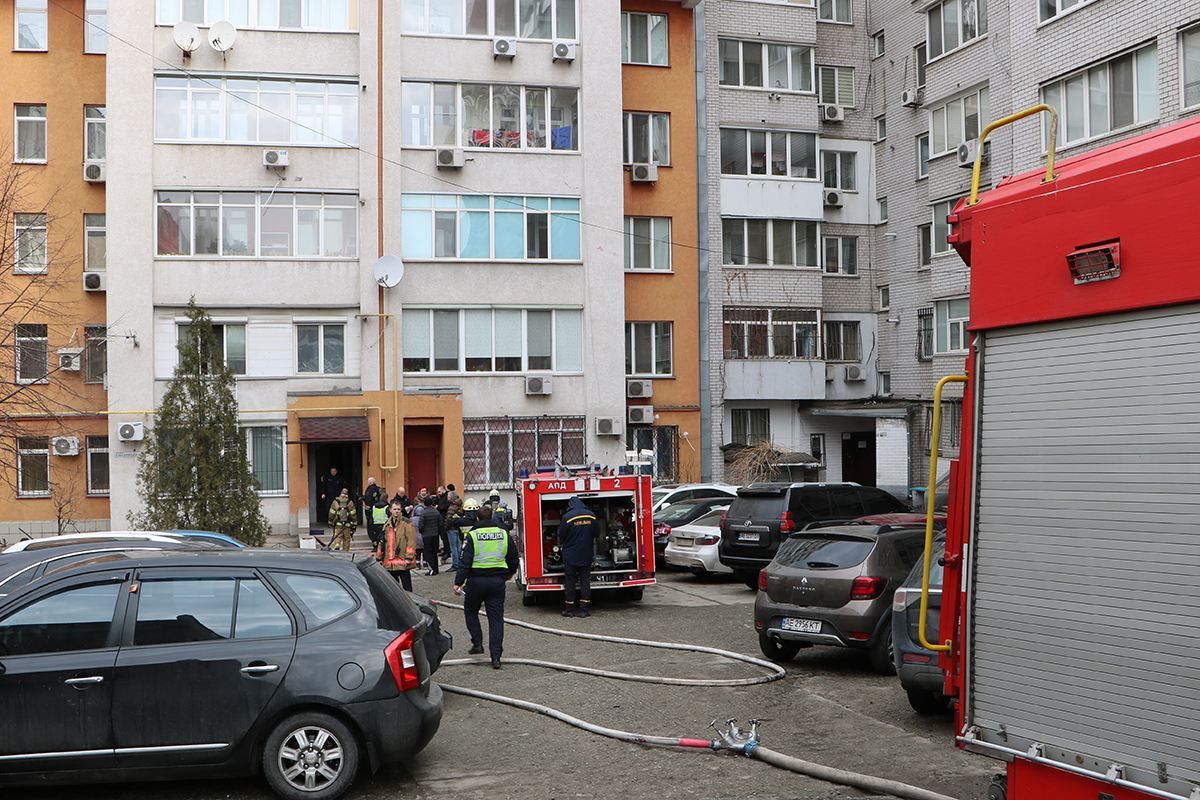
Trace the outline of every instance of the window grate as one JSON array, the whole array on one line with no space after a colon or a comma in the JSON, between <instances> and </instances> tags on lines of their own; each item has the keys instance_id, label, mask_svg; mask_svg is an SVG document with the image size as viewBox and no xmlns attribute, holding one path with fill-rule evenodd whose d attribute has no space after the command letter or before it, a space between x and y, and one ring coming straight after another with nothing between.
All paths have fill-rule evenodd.
<instances>
[{"instance_id":1,"label":"window grate","mask_svg":"<svg viewBox=\"0 0 1200 800\"><path fill-rule=\"evenodd\" d=\"M1084 246L1067 255L1067 264L1076 285L1118 278L1121 273L1120 245L1118 241L1096 245Z\"/></svg>"}]
</instances>

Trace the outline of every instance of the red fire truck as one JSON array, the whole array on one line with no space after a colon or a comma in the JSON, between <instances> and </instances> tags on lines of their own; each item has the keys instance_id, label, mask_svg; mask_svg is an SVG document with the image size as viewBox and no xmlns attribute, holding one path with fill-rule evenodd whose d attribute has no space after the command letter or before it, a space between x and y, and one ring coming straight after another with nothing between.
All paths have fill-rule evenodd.
<instances>
[{"instance_id":1,"label":"red fire truck","mask_svg":"<svg viewBox=\"0 0 1200 800\"><path fill-rule=\"evenodd\" d=\"M1046 170L1003 180L995 189L959 204L951 218L950 242L971 267L971 346L965 373L939 382L935 408L946 385L963 383L962 441L952 476L939 642L926 640L927 579L920 617L921 639L940 654L947 694L957 699L956 738L960 747L1008 762L1006 779L993 785L992 797L1014 800L1200 800L1200 540L1194 515L1200 510L1200 251L1190 240L1200 220L1200 123L1198 118L1053 164L1052 147ZM1036 113L1054 114L1045 105L998 122L985 131Z\"/></svg>"},{"instance_id":2,"label":"red fire truck","mask_svg":"<svg viewBox=\"0 0 1200 800\"><path fill-rule=\"evenodd\" d=\"M601 531L596 540L591 582L593 590L622 589L630 599L641 600L645 586L655 583L655 560L652 517L651 477L643 475L604 476L593 474L559 477L544 474L520 481L518 546L521 552L518 585L522 590L523 605L532 606L547 593L563 591L563 563L556 538L562 514L571 496L578 496L597 515Z\"/></svg>"}]
</instances>

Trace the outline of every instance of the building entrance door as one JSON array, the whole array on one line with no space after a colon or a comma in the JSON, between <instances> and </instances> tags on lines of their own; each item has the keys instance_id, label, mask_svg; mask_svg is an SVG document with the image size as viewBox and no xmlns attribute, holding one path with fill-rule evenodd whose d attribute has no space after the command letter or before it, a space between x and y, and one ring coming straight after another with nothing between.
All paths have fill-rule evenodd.
<instances>
[{"instance_id":1,"label":"building entrance door","mask_svg":"<svg viewBox=\"0 0 1200 800\"><path fill-rule=\"evenodd\" d=\"M876 486L876 444L874 431L842 433L842 480L868 486Z\"/></svg>"},{"instance_id":2,"label":"building entrance door","mask_svg":"<svg viewBox=\"0 0 1200 800\"><path fill-rule=\"evenodd\" d=\"M329 488L340 483L348 487L351 497L357 499L363 487L362 466L362 442L325 442L308 445L310 517L317 526L327 525L327 512L332 499ZM339 481L331 481L330 468L337 468ZM359 523L362 524L361 509Z\"/></svg>"}]
</instances>

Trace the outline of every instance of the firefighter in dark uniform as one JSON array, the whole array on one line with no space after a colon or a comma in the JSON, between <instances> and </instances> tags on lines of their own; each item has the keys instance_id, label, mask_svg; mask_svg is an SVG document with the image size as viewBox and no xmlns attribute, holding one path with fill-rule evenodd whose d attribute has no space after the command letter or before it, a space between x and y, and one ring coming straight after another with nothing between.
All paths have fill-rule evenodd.
<instances>
[{"instance_id":1,"label":"firefighter in dark uniform","mask_svg":"<svg viewBox=\"0 0 1200 800\"><path fill-rule=\"evenodd\" d=\"M558 532L558 540L564 564L564 579L565 605L561 615L567 617L590 617L590 571L594 555L594 544L599 528L596 516L577 496L569 499L567 507L562 516ZM576 608L576 582L579 586L579 604Z\"/></svg>"},{"instance_id":2,"label":"firefighter in dark uniform","mask_svg":"<svg viewBox=\"0 0 1200 800\"><path fill-rule=\"evenodd\" d=\"M506 583L518 571L519 557L517 548L509 533L496 525L491 507L485 505L476 512L476 526L467 533L460 558L460 565L455 578L453 590L456 595L463 595L465 586L465 621L472 643L469 654L478 655L484 652L482 630L479 617L480 606L485 606L488 620L489 648L492 669L501 669L504 628L504 607Z\"/></svg>"}]
</instances>

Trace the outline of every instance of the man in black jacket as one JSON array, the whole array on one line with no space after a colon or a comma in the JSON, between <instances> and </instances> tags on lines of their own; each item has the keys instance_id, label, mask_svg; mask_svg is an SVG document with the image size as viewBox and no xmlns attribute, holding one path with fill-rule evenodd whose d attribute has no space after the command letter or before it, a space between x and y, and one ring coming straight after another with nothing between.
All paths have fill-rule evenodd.
<instances>
[{"instance_id":1,"label":"man in black jacket","mask_svg":"<svg viewBox=\"0 0 1200 800\"><path fill-rule=\"evenodd\" d=\"M500 669L503 646L505 589L507 581L517 572L520 557L511 534L496 526L491 507L485 505L476 512L476 526L467 534L453 588L454 595L466 594L464 605L465 621L473 643L468 654L477 655L484 653L479 613L481 605L486 606L489 631L489 650L493 669Z\"/></svg>"},{"instance_id":2,"label":"man in black jacket","mask_svg":"<svg viewBox=\"0 0 1200 800\"><path fill-rule=\"evenodd\" d=\"M590 617L590 570L594 555L594 541L600 529L595 515L578 497L574 496L569 499L567 507L562 516L558 533L558 540L564 564L564 578L565 606L561 614L565 617ZM576 611L576 581L579 586L579 605Z\"/></svg>"},{"instance_id":3,"label":"man in black jacket","mask_svg":"<svg viewBox=\"0 0 1200 800\"><path fill-rule=\"evenodd\" d=\"M424 508L420 515L417 525L422 542L422 548L428 568L426 576L434 576L439 574L439 567L438 552L441 536L445 528L445 521L437 507L437 499L435 495L431 495L426 498Z\"/></svg>"},{"instance_id":4,"label":"man in black jacket","mask_svg":"<svg viewBox=\"0 0 1200 800\"><path fill-rule=\"evenodd\" d=\"M328 475L321 477L318 482L320 515L319 521L328 525L328 511L333 502L340 494L343 489L349 489L348 484L344 478L340 476L337 467L331 467Z\"/></svg>"},{"instance_id":5,"label":"man in black jacket","mask_svg":"<svg viewBox=\"0 0 1200 800\"><path fill-rule=\"evenodd\" d=\"M367 525L369 537L373 545L378 543L384 523L375 523L373 511L376 505L380 505L381 501L386 502L386 494L382 488L378 486L375 477L368 477L367 486L362 495L363 507L363 515Z\"/></svg>"}]
</instances>

